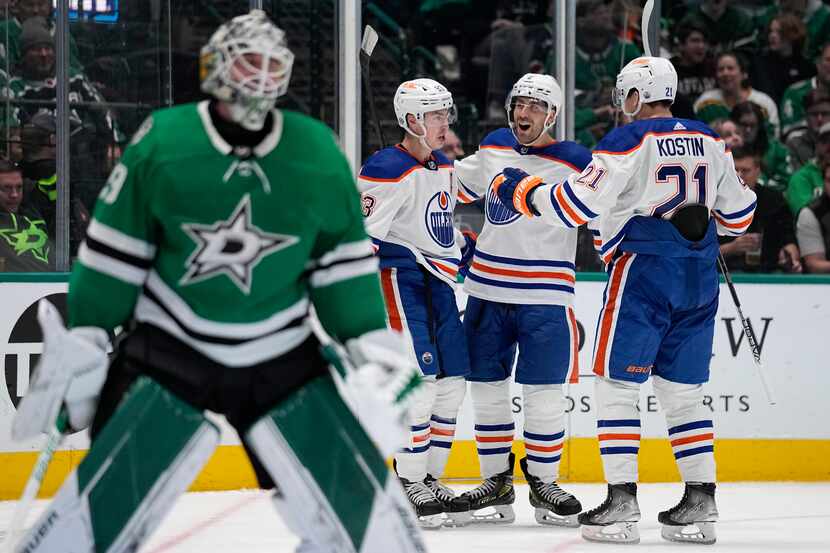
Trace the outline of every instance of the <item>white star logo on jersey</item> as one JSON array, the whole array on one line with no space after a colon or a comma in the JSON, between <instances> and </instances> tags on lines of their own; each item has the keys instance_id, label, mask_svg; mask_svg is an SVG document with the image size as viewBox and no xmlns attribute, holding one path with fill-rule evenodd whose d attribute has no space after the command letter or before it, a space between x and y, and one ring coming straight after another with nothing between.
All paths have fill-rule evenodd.
<instances>
[{"instance_id":1,"label":"white star logo on jersey","mask_svg":"<svg viewBox=\"0 0 830 553\"><path fill-rule=\"evenodd\" d=\"M211 225L192 223L182 224L182 230L198 245L185 262L188 272L180 279L179 284L183 286L224 274L246 295L250 293L254 267L266 256L297 243L300 239L296 236L265 232L251 223L251 212L250 197L247 193L236 207L228 219L218 221Z\"/></svg>"}]
</instances>

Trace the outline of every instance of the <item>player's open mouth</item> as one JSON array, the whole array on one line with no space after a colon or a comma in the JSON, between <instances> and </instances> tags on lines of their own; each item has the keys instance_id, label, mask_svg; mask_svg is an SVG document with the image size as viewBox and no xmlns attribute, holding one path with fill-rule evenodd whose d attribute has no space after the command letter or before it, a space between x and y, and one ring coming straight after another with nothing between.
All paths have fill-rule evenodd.
<instances>
[{"instance_id":1,"label":"player's open mouth","mask_svg":"<svg viewBox=\"0 0 830 553\"><path fill-rule=\"evenodd\" d=\"M521 131L526 132L530 130L532 125L529 123L518 122L518 126Z\"/></svg>"}]
</instances>

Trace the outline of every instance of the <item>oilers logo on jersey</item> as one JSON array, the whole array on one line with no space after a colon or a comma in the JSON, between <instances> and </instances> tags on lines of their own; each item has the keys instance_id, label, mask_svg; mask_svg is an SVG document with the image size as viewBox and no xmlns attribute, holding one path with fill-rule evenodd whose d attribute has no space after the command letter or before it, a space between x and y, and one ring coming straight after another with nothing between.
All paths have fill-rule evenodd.
<instances>
[{"instance_id":1,"label":"oilers logo on jersey","mask_svg":"<svg viewBox=\"0 0 830 553\"><path fill-rule=\"evenodd\" d=\"M494 192L493 181L502 174L498 173L491 181L487 190L485 205L485 216L490 223L496 225L506 225L520 218L522 214L516 213L505 206Z\"/></svg>"},{"instance_id":2,"label":"oilers logo on jersey","mask_svg":"<svg viewBox=\"0 0 830 553\"><path fill-rule=\"evenodd\" d=\"M425 218L427 229L433 240L439 245L446 248L452 247L454 243L454 230L450 198L448 193L444 191L440 191L432 196L427 204Z\"/></svg>"}]
</instances>

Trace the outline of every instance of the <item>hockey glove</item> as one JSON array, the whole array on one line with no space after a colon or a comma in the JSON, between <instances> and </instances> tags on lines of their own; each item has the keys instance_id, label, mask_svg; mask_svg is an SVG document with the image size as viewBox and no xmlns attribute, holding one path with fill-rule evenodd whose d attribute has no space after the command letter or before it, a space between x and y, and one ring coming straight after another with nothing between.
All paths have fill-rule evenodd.
<instances>
[{"instance_id":1,"label":"hockey glove","mask_svg":"<svg viewBox=\"0 0 830 553\"><path fill-rule=\"evenodd\" d=\"M521 169L513 168L505 168L500 176L496 178L493 184L494 190L501 202L510 210L516 213L520 213L529 217L539 216L540 214L533 205L531 198L537 187L545 184L540 177L530 175Z\"/></svg>"},{"instance_id":2,"label":"hockey glove","mask_svg":"<svg viewBox=\"0 0 830 553\"><path fill-rule=\"evenodd\" d=\"M455 232L460 232L464 239L464 244L461 249L461 257L459 265L459 271L462 276L466 277L469 267L474 255L478 235L471 230L457 231Z\"/></svg>"},{"instance_id":3,"label":"hockey glove","mask_svg":"<svg viewBox=\"0 0 830 553\"><path fill-rule=\"evenodd\" d=\"M405 444L409 438L408 417L409 407L423 391L421 371L416 363L407 356L404 338L399 334L386 329L379 329L362 335L346 342L348 366L337 371L346 375L344 379L334 378L345 401L384 456L389 456Z\"/></svg>"},{"instance_id":4,"label":"hockey glove","mask_svg":"<svg viewBox=\"0 0 830 553\"><path fill-rule=\"evenodd\" d=\"M108 362L107 350L108 336L104 329L93 327L80 327L67 330L57 309L44 298L38 304L38 318L44 338L44 349L26 394L20 402L12 426L12 435L15 440L29 439L43 432L49 432L62 407L66 408L70 429L77 431L88 427L94 415L99 395L107 374Z\"/></svg>"}]
</instances>

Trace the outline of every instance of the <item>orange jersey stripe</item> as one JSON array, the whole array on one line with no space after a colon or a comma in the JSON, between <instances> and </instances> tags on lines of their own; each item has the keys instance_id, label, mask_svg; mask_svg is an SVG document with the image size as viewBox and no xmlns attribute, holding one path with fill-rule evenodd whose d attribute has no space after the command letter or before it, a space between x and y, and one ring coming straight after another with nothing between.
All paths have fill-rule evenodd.
<instances>
[{"instance_id":1,"label":"orange jersey stripe","mask_svg":"<svg viewBox=\"0 0 830 553\"><path fill-rule=\"evenodd\" d=\"M675 439L670 442L673 447L690 443L693 443L701 441L712 440L714 439L714 433L707 433L709 434L704 434L693 436Z\"/></svg>"},{"instance_id":2,"label":"orange jersey stripe","mask_svg":"<svg viewBox=\"0 0 830 553\"><path fill-rule=\"evenodd\" d=\"M619 258L612 271L610 290L609 289L608 300L603 310L599 341L593 370L597 375L604 376L604 369L606 357L608 353L611 328L614 312L621 286L622 279L625 267L631 259L631 253L625 253Z\"/></svg>"},{"instance_id":3,"label":"orange jersey stripe","mask_svg":"<svg viewBox=\"0 0 830 553\"><path fill-rule=\"evenodd\" d=\"M737 223L730 223L713 213L714 216L721 225L727 228L734 229L742 229L749 226L754 218L754 214L744 221Z\"/></svg>"},{"instance_id":4,"label":"orange jersey stripe","mask_svg":"<svg viewBox=\"0 0 830 553\"><path fill-rule=\"evenodd\" d=\"M433 260L430 260L431 263L441 270L449 274L454 277L457 275L458 270L448 266L440 263Z\"/></svg>"},{"instance_id":5,"label":"orange jersey stripe","mask_svg":"<svg viewBox=\"0 0 830 553\"><path fill-rule=\"evenodd\" d=\"M476 261L473 261L472 267L486 273L495 274L505 276L512 276L532 278L554 278L568 281L573 284L575 281L575 277L567 273L547 271L525 271L492 267Z\"/></svg>"},{"instance_id":6,"label":"orange jersey stripe","mask_svg":"<svg viewBox=\"0 0 830 553\"><path fill-rule=\"evenodd\" d=\"M578 383L579 377L579 335L578 328L574 312L572 308L568 306L567 313L568 321L572 337L572 344L571 348L573 360L568 381L571 383Z\"/></svg>"},{"instance_id":7,"label":"orange jersey stripe","mask_svg":"<svg viewBox=\"0 0 830 553\"><path fill-rule=\"evenodd\" d=\"M643 135L640 142L635 146L628 150L619 152L604 150L594 150L592 154L624 155L628 154L640 148L645 140L648 136L659 136L683 134L684 135L695 135L708 137L718 142L722 142L724 141L720 138L713 137L704 133L693 131L672 131L668 132L648 132Z\"/></svg>"},{"instance_id":8,"label":"orange jersey stripe","mask_svg":"<svg viewBox=\"0 0 830 553\"><path fill-rule=\"evenodd\" d=\"M422 435L417 435L412 437L413 442L421 442L426 441L430 438L429 434L426 434Z\"/></svg>"},{"instance_id":9,"label":"orange jersey stripe","mask_svg":"<svg viewBox=\"0 0 830 553\"><path fill-rule=\"evenodd\" d=\"M405 178L410 174L415 171L424 168L416 166L411 168L397 178L392 178L388 179L371 177L361 175L359 178L360 179L372 182L385 183L392 183L399 182Z\"/></svg>"},{"instance_id":10,"label":"orange jersey stripe","mask_svg":"<svg viewBox=\"0 0 830 553\"><path fill-rule=\"evenodd\" d=\"M586 223L587 221L578 215L565 200L561 185L556 187L555 193L557 201L560 207L562 207L571 219L579 225Z\"/></svg>"},{"instance_id":11,"label":"orange jersey stripe","mask_svg":"<svg viewBox=\"0 0 830 553\"><path fill-rule=\"evenodd\" d=\"M381 277L382 289L391 328L398 332L403 332L403 327L401 317L398 308L392 278L392 269L387 268L381 271Z\"/></svg>"}]
</instances>

